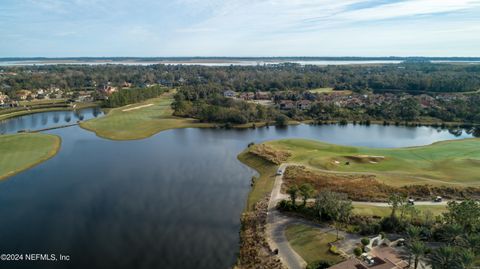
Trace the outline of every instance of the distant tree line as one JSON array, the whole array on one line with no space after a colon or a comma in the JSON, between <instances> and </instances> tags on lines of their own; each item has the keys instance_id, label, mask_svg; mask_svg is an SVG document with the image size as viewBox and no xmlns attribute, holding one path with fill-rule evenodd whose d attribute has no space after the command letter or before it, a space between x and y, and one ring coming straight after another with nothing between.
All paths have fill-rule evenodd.
<instances>
[{"instance_id":1,"label":"distant tree line","mask_svg":"<svg viewBox=\"0 0 480 269\"><path fill-rule=\"evenodd\" d=\"M187 85L192 86L216 84L224 90L229 89L242 92L249 91L277 91L292 90L297 91L325 87L332 87L339 90L346 89L360 92L365 90L420 93L437 92L461 92L472 91L480 89L480 65L464 65L420 63L408 63L368 66L350 65L324 66L289 64L246 66L234 66L218 67L175 65L130 66L124 65L56 65L3 67L2 71L9 74L0 74L0 88L8 92L23 89L47 88L52 86L68 89L77 89L92 88L109 82L115 85L120 85L126 81L138 87L150 84L158 83L168 86L176 86Z\"/></svg>"}]
</instances>

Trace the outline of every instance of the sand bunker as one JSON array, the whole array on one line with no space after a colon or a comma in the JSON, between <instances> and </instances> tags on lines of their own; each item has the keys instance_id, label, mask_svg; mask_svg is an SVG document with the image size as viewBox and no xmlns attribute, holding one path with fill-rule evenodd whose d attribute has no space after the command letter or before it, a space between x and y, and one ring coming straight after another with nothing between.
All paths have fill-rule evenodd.
<instances>
[{"instance_id":1,"label":"sand bunker","mask_svg":"<svg viewBox=\"0 0 480 269\"><path fill-rule=\"evenodd\" d=\"M124 112L125 112L134 110L143 108L152 106L155 104L146 104L148 105L144 105L136 107L125 109L121 111Z\"/></svg>"}]
</instances>

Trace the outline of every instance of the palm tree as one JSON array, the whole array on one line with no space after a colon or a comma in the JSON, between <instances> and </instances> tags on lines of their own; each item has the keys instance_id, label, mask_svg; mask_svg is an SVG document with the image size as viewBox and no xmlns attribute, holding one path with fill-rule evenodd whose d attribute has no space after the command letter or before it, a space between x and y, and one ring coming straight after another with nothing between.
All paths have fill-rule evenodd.
<instances>
[{"instance_id":1,"label":"palm tree","mask_svg":"<svg viewBox=\"0 0 480 269\"><path fill-rule=\"evenodd\" d=\"M469 269L474 268L474 265L476 257L474 253L472 251L468 250L461 250L456 257L456 268Z\"/></svg>"},{"instance_id":2,"label":"palm tree","mask_svg":"<svg viewBox=\"0 0 480 269\"><path fill-rule=\"evenodd\" d=\"M421 231L422 231L421 227L411 225L406 228L406 230L407 236L409 241L412 242L419 239Z\"/></svg>"},{"instance_id":3,"label":"palm tree","mask_svg":"<svg viewBox=\"0 0 480 269\"><path fill-rule=\"evenodd\" d=\"M462 236L464 232L464 231L463 227L457 224L453 224L449 225L446 225L445 230L442 236L443 241L444 241L449 245L456 245L462 241Z\"/></svg>"},{"instance_id":4,"label":"palm tree","mask_svg":"<svg viewBox=\"0 0 480 269\"><path fill-rule=\"evenodd\" d=\"M310 184L306 183L304 184L302 184L299 189L301 195L303 199L303 206L305 207L307 200L313 195L314 191L313 187Z\"/></svg>"},{"instance_id":5,"label":"palm tree","mask_svg":"<svg viewBox=\"0 0 480 269\"><path fill-rule=\"evenodd\" d=\"M433 269L449 269L454 267L455 265L455 255L457 254L454 248L450 246L445 246L437 249L433 252L430 258L430 264L432 268Z\"/></svg>"},{"instance_id":6,"label":"palm tree","mask_svg":"<svg viewBox=\"0 0 480 269\"><path fill-rule=\"evenodd\" d=\"M414 256L414 269L417 269L420 258L424 255L426 251L426 247L424 243L420 241L416 240L414 240L408 247L410 254Z\"/></svg>"}]
</instances>

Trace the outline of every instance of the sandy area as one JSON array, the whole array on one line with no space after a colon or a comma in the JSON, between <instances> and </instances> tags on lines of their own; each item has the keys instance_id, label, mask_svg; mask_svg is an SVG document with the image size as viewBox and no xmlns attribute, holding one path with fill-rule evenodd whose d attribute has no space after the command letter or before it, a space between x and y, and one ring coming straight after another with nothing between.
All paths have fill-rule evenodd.
<instances>
[{"instance_id":1,"label":"sandy area","mask_svg":"<svg viewBox=\"0 0 480 269\"><path fill-rule=\"evenodd\" d=\"M134 110L143 108L152 106L155 104L146 104L148 105L144 105L136 107L125 109L121 111L124 112L125 112Z\"/></svg>"}]
</instances>

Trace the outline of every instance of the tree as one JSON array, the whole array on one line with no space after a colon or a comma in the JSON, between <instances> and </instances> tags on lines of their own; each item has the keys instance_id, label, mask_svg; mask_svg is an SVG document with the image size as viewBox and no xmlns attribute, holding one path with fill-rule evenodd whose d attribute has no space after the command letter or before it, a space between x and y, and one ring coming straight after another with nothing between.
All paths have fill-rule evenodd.
<instances>
[{"instance_id":1,"label":"tree","mask_svg":"<svg viewBox=\"0 0 480 269\"><path fill-rule=\"evenodd\" d=\"M291 185L287 190L287 194L289 194L291 200L292 206L296 207L296 202L297 194L299 190L297 186L298 185Z\"/></svg>"},{"instance_id":2,"label":"tree","mask_svg":"<svg viewBox=\"0 0 480 269\"><path fill-rule=\"evenodd\" d=\"M443 215L448 224L458 224L463 228L466 233L476 232L480 226L480 202L472 200L466 200L459 203L453 201L449 202L447 208L448 211Z\"/></svg>"},{"instance_id":3,"label":"tree","mask_svg":"<svg viewBox=\"0 0 480 269\"><path fill-rule=\"evenodd\" d=\"M299 189L301 195L303 199L303 206L306 206L306 203L308 199L312 196L314 192L314 188L309 184L307 183L305 183L301 185Z\"/></svg>"},{"instance_id":4,"label":"tree","mask_svg":"<svg viewBox=\"0 0 480 269\"><path fill-rule=\"evenodd\" d=\"M347 198L347 195L340 193L333 192L326 190L319 192L316 201L316 209L318 210L320 219L323 220L333 220L337 233L337 239L339 239L339 231L343 224L348 223L353 210L352 201Z\"/></svg>"},{"instance_id":5,"label":"tree","mask_svg":"<svg viewBox=\"0 0 480 269\"><path fill-rule=\"evenodd\" d=\"M388 203L391 207L392 209L390 217L393 218L395 218L397 209L405 204L406 201L406 197L396 193L392 194L391 194L388 199Z\"/></svg>"},{"instance_id":6,"label":"tree","mask_svg":"<svg viewBox=\"0 0 480 269\"><path fill-rule=\"evenodd\" d=\"M432 268L433 269L447 269L454 268L456 265L455 258L456 252L454 248L454 247L449 246L445 246L435 249L431 254L429 262Z\"/></svg>"},{"instance_id":7,"label":"tree","mask_svg":"<svg viewBox=\"0 0 480 269\"><path fill-rule=\"evenodd\" d=\"M476 258L475 253L469 250L462 249L458 254L456 260L456 268L468 269L475 268L475 262Z\"/></svg>"},{"instance_id":8,"label":"tree","mask_svg":"<svg viewBox=\"0 0 480 269\"><path fill-rule=\"evenodd\" d=\"M361 242L364 247L368 245L370 243L370 239L368 238L363 238L362 237Z\"/></svg>"},{"instance_id":9,"label":"tree","mask_svg":"<svg viewBox=\"0 0 480 269\"><path fill-rule=\"evenodd\" d=\"M415 240L409 244L408 245L408 249L411 255L413 255L414 259L414 269L417 269L420 258L424 255L426 251L426 247L424 243L418 240Z\"/></svg>"},{"instance_id":10,"label":"tree","mask_svg":"<svg viewBox=\"0 0 480 269\"><path fill-rule=\"evenodd\" d=\"M283 115L284 114L280 114L276 116L275 121L276 125L279 126L286 126L287 122L288 122L288 120L287 116Z\"/></svg>"}]
</instances>

